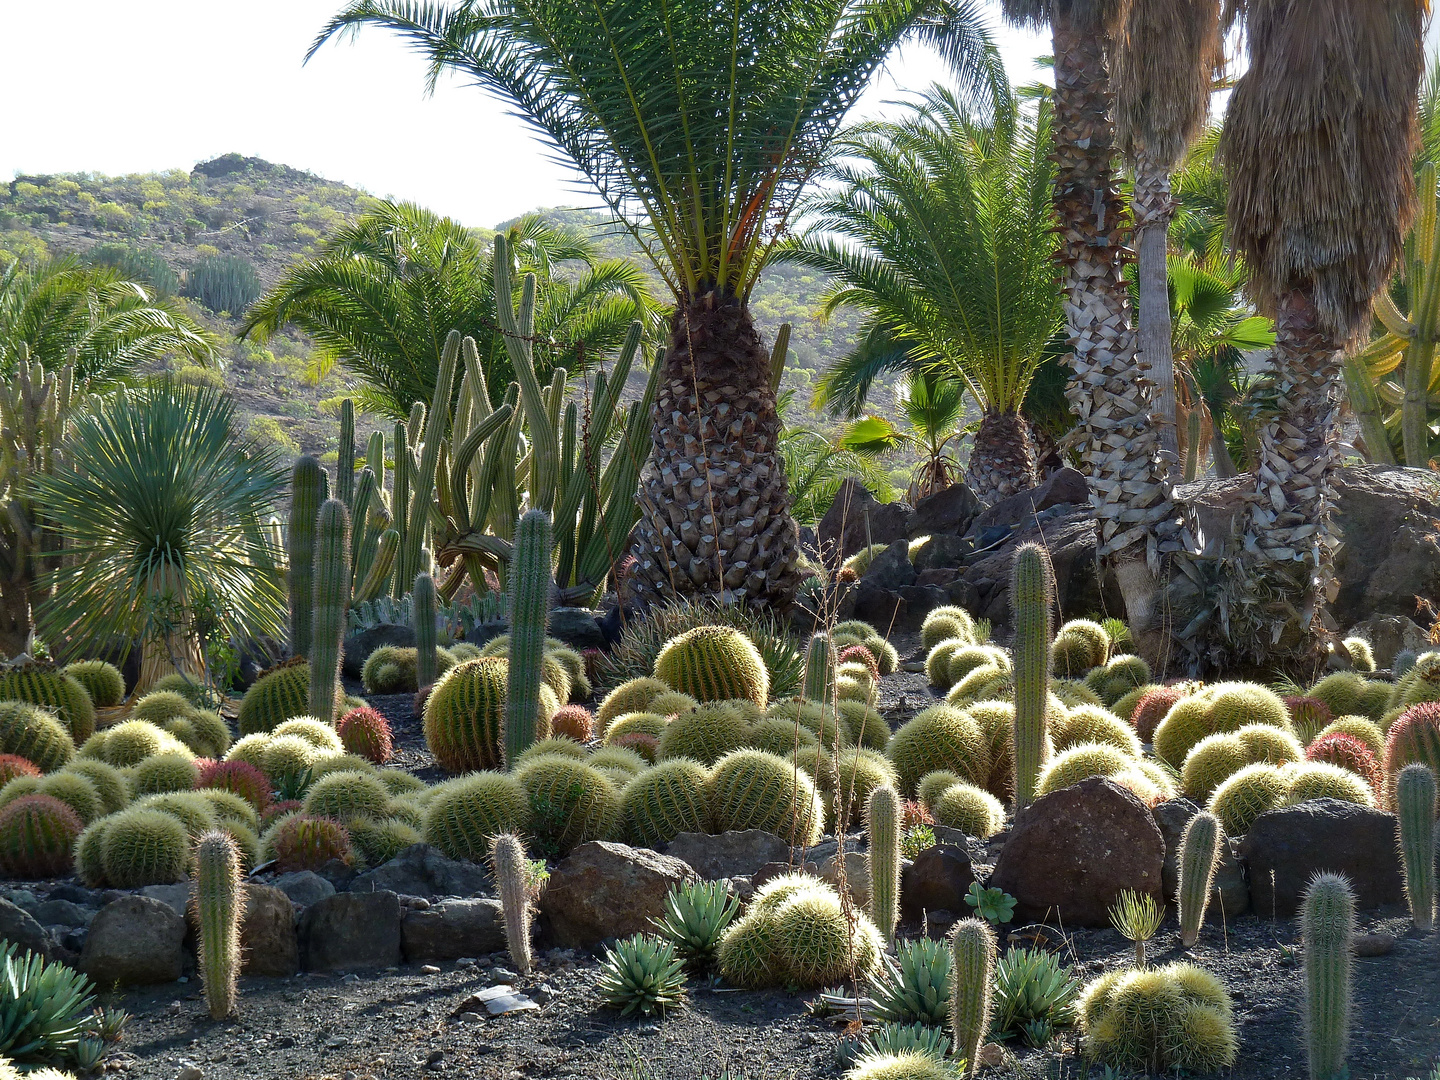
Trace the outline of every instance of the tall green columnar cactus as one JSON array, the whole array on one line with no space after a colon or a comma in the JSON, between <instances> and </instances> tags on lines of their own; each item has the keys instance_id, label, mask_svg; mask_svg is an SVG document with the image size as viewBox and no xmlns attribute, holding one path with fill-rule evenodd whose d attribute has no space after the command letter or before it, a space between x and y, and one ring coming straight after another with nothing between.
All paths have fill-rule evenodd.
<instances>
[{"instance_id":1,"label":"tall green columnar cactus","mask_svg":"<svg viewBox=\"0 0 1440 1080\"><path fill-rule=\"evenodd\" d=\"M436 589L433 579L429 573L423 571L416 575L412 592L413 606L412 621L415 629L417 652L417 685L421 687L432 685L438 677L437 633L437 600Z\"/></svg>"},{"instance_id":2,"label":"tall green columnar cactus","mask_svg":"<svg viewBox=\"0 0 1440 1080\"><path fill-rule=\"evenodd\" d=\"M965 1057L967 1077L974 1077L979 1064L979 1052L989 1027L997 944L994 932L987 922L972 917L962 920L955 925L951 935L953 958L951 1022L954 1039L952 1053Z\"/></svg>"},{"instance_id":3,"label":"tall green columnar cactus","mask_svg":"<svg viewBox=\"0 0 1440 1080\"><path fill-rule=\"evenodd\" d=\"M836 658L836 650L829 634L823 631L813 635L806 652L802 692L805 698L812 701L829 702L832 696Z\"/></svg>"},{"instance_id":4,"label":"tall green columnar cactus","mask_svg":"<svg viewBox=\"0 0 1440 1080\"><path fill-rule=\"evenodd\" d=\"M508 615L510 630L510 651L505 724L505 749L507 765L512 767L519 754L534 743L540 705L539 693L545 634L549 609L551 577L551 531L549 514L533 508L521 516L517 525L509 578Z\"/></svg>"},{"instance_id":5,"label":"tall green columnar cactus","mask_svg":"<svg viewBox=\"0 0 1440 1080\"><path fill-rule=\"evenodd\" d=\"M495 836L491 842L492 869L500 896L508 950L519 974L528 974L532 963L530 947L530 909L527 879L528 862L524 848L518 836L508 833Z\"/></svg>"},{"instance_id":6,"label":"tall green columnar cactus","mask_svg":"<svg viewBox=\"0 0 1440 1080\"><path fill-rule=\"evenodd\" d=\"M309 455L302 455L296 459L292 472L290 517L287 544L289 564L290 612L290 645L292 655L309 657L311 648L312 624L312 603L314 587L313 565L317 516L323 499L324 473L317 459Z\"/></svg>"},{"instance_id":7,"label":"tall green columnar cactus","mask_svg":"<svg viewBox=\"0 0 1440 1080\"><path fill-rule=\"evenodd\" d=\"M1047 713L1049 686L1053 572L1047 550L1036 544L1023 544L1014 556L1010 597L1015 627L1014 652L1015 712L1014 730L1015 806L1018 813L1033 800L1037 779L1048 758Z\"/></svg>"},{"instance_id":8,"label":"tall green columnar cactus","mask_svg":"<svg viewBox=\"0 0 1440 1080\"><path fill-rule=\"evenodd\" d=\"M240 928L243 911L240 854L234 839L224 831L212 830L200 836L195 847L195 879L192 903L198 929L198 962L204 994L212 1018L221 1019L235 1013L240 962Z\"/></svg>"},{"instance_id":9,"label":"tall green columnar cactus","mask_svg":"<svg viewBox=\"0 0 1440 1080\"><path fill-rule=\"evenodd\" d=\"M410 486L410 474L409 463L410 455L407 426L402 422L397 422L394 427L394 467L393 490L391 504L392 512L401 550L405 547L409 526ZM401 599L412 580L403 576L403 560L397 552L397 564L393 587L394 599Z\"/></svg>"},{"instance_id":10,"label":"tall green columnar cactus","mask_svg":"<svg viewBox=\"0 0 1440 1080\"><path fill-rule=\"evenodd\" d=\"M435 496L437 470L441 448L449 427L451 394L461 346L461 335L452 329L443 347L437 376L435 397L424 417L423 441L418 449L419 457L409 495L406 531L402 534L399 573L405 582L413 582L414 576L422 569L421 550L425 543L431 503Z\"/></svg>"},{"instance_id":11,"label":"tall green columnar cactus","mask_svg":"<svg viewBox=\"0 0 1440 1080\"><path fill-rule=\"evenodd\" d=\"M1433 772L1423 763L1414 763L1401 770L1396 781L1396 805L1399 822L1398 837L1406 878L1406 891L1415 927L1422 932L1428 932L1434 925L1436 899L1435 880L1436 853L1434 838L1436 819L1436 780Z\"/></svg>"},{"instance_id":12,"label":"tall green columnar cactus","mask_svg":"<svg viewBox=\"0 0 1440 1080\"><path fill-rule=\"evenodd\" d=\"M345 504L353 519L357 514L355 499L355 414L353 401L347 397L341 401L340 418L340 433L337 464L336 497Z\"/></svg>"},{"instance_id":13,"label":"tall green columnar cactus","mask_svg":"<svg viewBox=\"0 0 1440 1080\"><path fill-rule=\"evenodd\" d=\"M893 943L898 917L900 877L900 808L898 795L892 787L883 785L871 791L866 810L866 820L869 844L867 859L870 873L870 917L889 943Z\"/></svg>"},{"instance_id":14,"label":"tall green columnar cactus","mask_svg":"<svg viewBox=\"0 0 1440 1080\"><path fill-rule=\"evenodd\" d=\"M349 593L350 569L349 559L350 533L348 514L343 503L330 498L321 507L316 523L313 598L314 622L310 661L310 713L325 724L333 724Z\"/></svg>"},{"instance_id":15,"label":"tall green columnar cactus","mask_svg":"<svg viewBox=\"0 0 1440 1080\"><path fill-rule=\"evenodd\" d=\"M1310 1080L1335 1080L1344 1076L1351 1010L1352 944L1354 925L1355 897L1347 879L1339 875L1321 872L1311 882L1302 901L1302 934L1307 997L1305 1016Z\"/></svg>"},{"instance_id":16,"label":"tall green columnar cactus","mask_svg":"<svg viewBox=\"0 0 1440 1080\"><path fill-rule=\"evenodd\" d=\"M1190 949L1197 941L1209 901L1220 854L1219 846L1223 832L1218 819L1208 812L1201 812L1191 819L1183 835L1178 860L1179 879L1177 893L1182 945Z\"/></svg>"}]
</instances>

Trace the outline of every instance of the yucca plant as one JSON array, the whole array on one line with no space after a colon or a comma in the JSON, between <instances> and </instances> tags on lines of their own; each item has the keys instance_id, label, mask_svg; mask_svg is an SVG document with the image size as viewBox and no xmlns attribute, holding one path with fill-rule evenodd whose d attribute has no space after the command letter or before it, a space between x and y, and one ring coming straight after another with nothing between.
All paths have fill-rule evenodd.
<instances>
[{"instance_id":1,"label":"yucca plant","mask_svg":"<svg viewBox=\"0 0 1440 1080\"><path fill-rule=\"evenodd\" d=\"M652 920L661 937L670 942L693 970L702 972L710 967L723 932L739 912L739 902L722 881L688 883L671 888L667 896L664 916Z\"/></svg>"},{"instance_id":2,"label":"yucca plant","mask_svg":"<svg viewBox=\"0 0 1440 1080\"><path fill-rule=\"evenodd\" d=\"M36 497L48 526L65 538L65 564L47 577L54 590L37 617L43 635L69 656L100 655L119 643L140 642L143 650L138 693L173 671L202 674L207 640L284 638L285 599L278 570L261 529L285 478L273 452L239 435L234 402L224 391L160 381L118 390L73 420L60 469L36 479Z\"/></svg>"},{"instance_id":3,"label":"yucca plant","mask_svg":"<svg viewBox=\"0 0 1440 1080\"><path fill-rule=\"evenodd\" d=\"M1011 947L996 964L992 1032L1001 1038L1022 1034L1026 1025L1036 1021L1047 1021L1052 1028L1066 1027L1075 1023L1080 986L1066 965L1053 955L1042 950Z\"/></svg>"},{"instance_id":4,"label":"yucca plant","mask_svg":"<svg viewBox=\"0 0 1440 1080\"><path fill-rule=\"evenodd\" d=\"M675 955L675 944L654 935L636 934L607 948L601 967L601 975L598 986L606 1005L620 1009L622 1017L638 1013L647 1016L680 1006L685 998L684 961Z\"/></svg>"},{"instance_id":5,"label":"yucca plant","mask_svg":"<svg viewBox=\"0 0 1440 1080\"><path fill-rule=\"evenodd\" d=\"M872 978L872 992L878 1016L890 1021L918 1021L923 1024L939 1027L948 1022L951 1000L952 950L944 940L920 938L897 944L895 959L883 955L880 972Z\"/></svg>"},{"instance_id":6,"label":"yucca plant","mask_svg":"<svg viewBox=\"0 0 1440 1080\"><path fill-rule=\"evenodd\" d=\"M93 989L88 978L64 964L47 962L42 955L21 950L17 944L5 943L0 959L0 1062L7 1058L19 1065L64 1065L78 1062L82 1041L99 1034L98 1021L93 1010Z\"/></svg>"},{"instance_id":7,"label":"yucca plant","mask_svg":"<svg viewBox=\"0 0 1440 1080\"><path fill-rule=\"evenodd\" d=\"M533 0L418 5L406 0L354 0L323 29L314 49L335 35L373 24L395 30L427 56L432 79L453 70L506 102L579 170L648 255L676 299L657 397L651 461L643 473L633 586L644 600L725 593L738 605L787 607L799 584L798 545L778 450L779 422L771 376L771 354L760 340L749 306L750 292L807 183L823 164L840 123L879 65L905 40L938 44L967 92L986 102L1003 101L1004 72L972 0L779 0L724 6L689 0L604 0L592 5L538 3ZM715 484L698 493L691 486L696 431L708 431L704 449L714 467L698 473L703 487L716 467L767 479L756 485ZM684 525L670 517L676 506L686 507Z\"/></svg>"},{"instance_id":8,"label":"yucca plant","mask_svg":"<svg viewBox=\"0 0 1440 1080\"><path fill-rule=\"evenodd\" d=\"M1108 914L1112 925L1128 940L1134 942L1136 967L1144 967L1146 963L1146 945L1155 935L1163 921L1164 909L1150 894L1140 894L1133 890L1123 890Z\"/></svg>"}]
</instances>

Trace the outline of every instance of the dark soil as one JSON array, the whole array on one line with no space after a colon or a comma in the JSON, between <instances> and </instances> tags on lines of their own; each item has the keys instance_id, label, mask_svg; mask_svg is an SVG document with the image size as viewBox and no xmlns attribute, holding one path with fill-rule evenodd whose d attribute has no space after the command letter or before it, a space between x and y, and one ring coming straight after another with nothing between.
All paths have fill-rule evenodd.
<instances>
[{"instance_id":1,"label":"dark soil","mask_svg":"<svg viewBox=\"0 0 1440 1080\"><path fill-rule=\"evenodd\" d=\"M800 1080L839 1076L844 1070L836 1055L842 1023L810 1016L805 1004L814 994L738 991L698 980L690 982L688 1006L661 1019L629 1020L602 1006L596 986L600 965L594 956L556 951L538 955L538 970L527 980L504 973L505 953L423 969L417 965L368 973L242 980L238 1020L210 1021L195 981L115 997L134 1016L118 1066L133 1076L173 1079L187 1063L200 1069L204 1080L355 1080L452 1075L491 1078L585 1077L600 1080L718 1080L728 1068L732 1080ZM1244 1080L1284 1080L1306 1076L1300 1007L1304 998L1297 923L1248 915L1225 926L1213 914L1199 945L1188 957L1181 953L1173 917L1152 947L1152 961L1186 958L1215 972L1229 988L1235 1003L1242 1053L1231 1076ZM1440 936L1417 937L1404 910L1362 913L1359 931L1396 937L1392 953L1356 960L1350 1080L1424 1079L1440 1057ZM1077 1055L1073 1032L1061 1032L1044 1052L1008 1042L1006 1062L981 1074L1012 1079L1101 1077ZM411 694L369 699L393 724L399 765L432 782L444 778L426 749ZM1081 981L1133 962L1133 947L1112 929L1070 933L1063 948ZM505 981L543 1001L542 1009L494 1019L459 1018L470 994ZM880 705L894 727L937 699L923 675L900 671L883 681ZM918 641L896 642L909 655Z\"/></svg>"}]
</instances>

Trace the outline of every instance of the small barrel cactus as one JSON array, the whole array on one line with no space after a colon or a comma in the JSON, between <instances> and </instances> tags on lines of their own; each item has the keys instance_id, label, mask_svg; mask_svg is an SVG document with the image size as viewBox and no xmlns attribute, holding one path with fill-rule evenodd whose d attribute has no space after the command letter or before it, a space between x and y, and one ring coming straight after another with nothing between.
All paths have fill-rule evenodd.
<instances>
[{"instance_id":1,"label":"small barrel cactus","mask_svg":"<svg viewBox=\"0 0 1440 1080\"><path fill-rule=\"evenodd\" d=\"M77 745L95 733L95 709L90 697L81 683L61 669L47 663L30 663L0 672L0 700L24 702L41 707L54 714Z\"/></svg>"},{"instance_id":2,"label":"small barrel cactus","mask_svg":"<svg viewBox=\"0 0 1440 1080\"><path fill-rule=\"evenodd\" d=\"M385 786L373 775L352 771L342 771L328 774L314 781L304 800L303 813L315 817L326 817L341 821L356 816L380 819L385 817L390 795Z\"/></svg>"},{"instance_id":3,"label":"small barrel cactus","mask_svg":"<svg viewBox=\"0 0 1440 1080\"><path fill-rule=\"evenodd\" d=\"M609 725L622 715L648 711L649 704L660 695L670 693L672 688L660 680L647 677L640 677L623 682L610 691L601 702L596 713L596 721L603 733L608 733Z\"/></svg>"},{"instance_id":4,"label":"small barrel cactus","mask_svg":"<svg viewBox=\"0 0 1440 1080\"><path fill-rule=\"evenodd\" d=\"M494 837L491 843L491 866L500 896L508 951L520 975L527 975L531 968L530 931L530 904L527 856L519 837L512 833L504 833Z\"/></svg>"},{"instance_id":5,"label":"small barrel cactus","mask_svg":"<svg viewBox=\"0 0 1440 1080\"><path fill-rule=\"evenodd\" d=\"M668 842L681 832L709 832L710 816L706 793L709 771L702 765L684 757L662 762L641 773L625 785L621 793L621 811L624 830L629 842L639 846L655 847Z\"/></svg>"},{"instance_id":6,"label":"small barrel cactus","mask_svg":"<svg viewBox=\"0 0 1440 1080\"><path fill-rule=\"evenodd\" d=\"M210 788L226 791L245 799L259 812L263 812L271 800L273 792L269 782L262 771L254 765L240 760L202 763L196 784L196 788Z\"/></svg>"},{"instance_id":7,"label":"small barrel cactus","mask_svg":"<svg viewBox=\"0 0 1440 1080\"><path fill-rule=\"evenodd\" d=\"M562 705L551 718L551 735L567 737L581 743L589 742L593 738L595 722L592 713L582 705Z\"/></svg>"},{"instance_id":8,"label":"small barrel cactus","mask_svg":"<svg viewBox=\"0 0 1440 1080\"><path fill-rule=\"evenodd\" d=\"M1434 773L1440 774L1440 702L1430 701L1408 707L1388 728L1385 766L1387 774L1394 779L1407 764L1423 763Z\"/></svg>"},{"instance_id":9,"label":"small barrel cactus","mask_svg":"<svg viewBox=\"0 0 1440 1080\"><path fill-rule=\"evenodd\" d=\"M1243 768L1216 788L1206 808L1219 819L1227 834L1233 837L1244 835L1259 815L1280 806L1291 788L1282 769L1264 762Z\"/></svg>"},{"instance_id":10,"label":"small barrel cactus","mask_svg":"<svg viewBox=\"0 0 1440 1080\"><path fill-rule=\"evenodd\" d=\"M241 736L270 731L286 720L309 714L310 670L308 662L300 657L269 670L260 676L246 692L242 699L237 718L237 725Z\"/></svg>"},{"instance_id":11,"label":"small barrel cactus","mask_svg":"<svg viewBox=\"0 0 1440 1080\"><path fill-rule=\"evenodd\" d=\"M240 961L240 927L244 904L241 886L241 854L234 839L227 833L218 830L202 834L195 847L195 875L192 908L198 930L197 964L208 1009L213 1019L221 1019L235 1012Z\"/></svg>"},{"instance_id":12,"label":"small barrel cactus","mask_svg":"<svg viewBox=\"0 0 1440 1080\"><path fill-rule=\"evenodd\" d=\"M1191 948L1198 939L1210 898L1215 872L1219 862L1223 832L1218 818L1207 812L1201 812L1191 819L1183 833L1178 859L1178 879L1177 898L1182 945Z\"/></svg>"},{"instance_id":13,"label":"small barrel cactus","mask_svg":"<svg viewBox=\"0 0 1440 1080\"><path fill-rule=\"evenodd\" d=\"M191 841L183 823L173 815L150 806L136 806L105 818L100 858L105 880L115 888L139 888L147 885L168 884L184 880L189 870Z\"/></svg>"},{"instance_id":14,"label":"small barrel cactus","mask_svg":"<svg viewBox=\"0 0 1440 1080\"><path fill-rule=\"evenodd\" d=\"M654 676L674 689L690 695L700 702L747 699L763 710L767 705L769 690L769 674L758 648L743 632L727 626L700 626L683 633L668 642L657 656Z\"/></svg>"},{"instance_id":15,"label":"small barrel cactus","mask_svg":"<svg viewBox=\"0 0 1440 1080\"><path fill-rule=\"evenodd\" d=\"M0 873L9 878L34 879L58 877L70 873L73 866L73 851L83 826L81 819L70 806L54 796L36 793L19 797L0 810Z\"/></svg>"},{"instance_id":16,"label":"small barrel cactus","mask_svg":"<svg viewBox=\"0 0 1440 1080\"><path fill-rule=\"evenodd\" d=\"M518 831L527 824L529 809L525 792L513 775L481 770L437 785L426 806L421 831L425 841L452 859L482 862L487 858L489 839L498 834Z\"/></svg>"},{"instance_id":17,"label":"small barrel cactus","mask_svg":"<svg viewBox=\"0 0 1440 1080\"><path fill-rule=\"evenodd\" d=\"M17 776L40 777L42 771L33 763L25 758L15 754L3 753L0 757L0 786L4 785Z\"/></svg>"},{"instance_id":18,"label":"small barrel cactus","mask_svg":"<svg viewBox=\"0 0 1440 1080\"><path fill-rule=\"evenodd\" d=\"M130 785L135 798L150 794L186 791L196 787L199 776L199 769L193 759L185 755L173 753L161 753L142 760L130 770Z\"/></svg>"},{"instance_id":19,"label":"small barrel cactus","mask_svg":"<svg viewBox=\"0 0 1440 1080\"><path fill-rule=\"evenodd\" d=\"M75 754L75 742L66 726L59 722L53 714L38 706L19 701L0 701L0 752L25 758L43 772L55 771L68 762Z\"/></svg>"},{"instance_id":20,"label":"small barrel cactus","mask_svg":"<svg viewBox=\"0 0 1440 1080\"><path fill-rule=\"evenodd\" d=\"M367 706L350 710L340 717L336 724L336 731L346 752L358 755L378 765L386 763L393 755L393 736L388 720L375 710Z\"/></svg>"},{"instance_id":21,"label":"small barrel cactus","mask_svg":"<svg viewBox=\"0 0 1440 1080\"><path fill-rule=\"evenodd\" d=\"M958 921L951 933L952 965L951 992L951 1026L953 1034L953 1052L966 1060L969 1076L974 1077L979 1064L979 1051L989 1027L997 946L994 932L987 922L972 917Z\"/></svg>"},{"instance_id":22,"label":"small barrel cactus","mask_svg":"<svg viewBox=\"0 0 1440 1080\"><path fill-rule=\"evenodd\" d=\"M1309 1074L1315 1080L1333 1080L1344 1075L1350 1023L1355 896L1346 878L1335 874L1319 873L1310 883L1302 899L1301 915L1306 994L1305 1020Z\"/></svg>"},{"instance_id":23,"label":"small barrel cactus","mask_svg":"<svg viewBox=\"0 0 1440 1080\"><path fill-rule=\"evenodd\" d=\"M276 825L266 841L267 854L273 854L279 870L285 872L320 869L332 860L353 865L354 855L348 832L339 821L322 817L314 817L300 813Z\"/></svg>"},{"instance_id":24,"label":"small barrel cactus","mask_svg":"<svg viewBox=\"0 0 1440 1080\"><path fill-rule=\"evenodd\" d=\"M720 759L706 784L712 826L718 831L761 829L774 833L796 847L810 846L818 841L823 824L823 808L810 779L786 760L757 750L738 750Z\"/></svg>"},{"instance_id":25,"label":"small barrel cactus","mask_svg":"<svg viewBox=\"0 0 1440 1080\"><path fill-rule=\"evenodd\" d=\"M931 810L936 824L963 831L966 835L983 840L1001 831L1005 824L1005 808L996 797L983 789L961 782L947 785L934 800Z\"/></svg>"},{"instance_id":26,"label":"small barrel cactus","mask_svg":"<svg viewBox=\"0 0 1440 1080\"><path fill-rule=\"evenodd\" d=\"M502 657L483 657L459 664L441 679L425 703L423 723L427 745L443 769L455 773L497 768L501 763L500 734L505 708L509 663Z\"/></svg>"},{"instance_id":27,"label":"small barrel cactus","mask_svg":"<svg viewBox=\"0 0 1440 1080\"><path fill-rule=\"evenodd\" d=\"M983 784L990 770L990 752L980 727L965 711L950 705L935 705L923 710L895 732L885 753L898 771L902 792L913 793L921 777L936 770L947 770L974 784Z\"/></svg>"},{"instance_id":28,"label":"small barrel cactus","mask_svg":"<svg viewBox=\"0 0 1440 1080\"><path fill-rule=\"evenodd\" d=\"M95 706L108 708L120 705L125 698L125 683L121 670L104 660L80 660L65 666L64 673L75 679L86 690Z\"/></svg>"},{"instance_id":29,"label":"small barrel cactus","mask_svg":"<svg viewBox=\"0 0 1440 1080\"><path fill-rule=\"evenodd\" d=\"M789 983L805 988L814 988L836 984L849 977L852 971L862 980L876 971L884 945L880 933L866 916L857 912L847 916L834 889L824 885L797 890L790 898L778 904L771 915L775 961Z\"/></svg>"},{"instance_id":30,"label":"small barrel cactus","mask_svg":"<svg viewBox=\"0 0 1440 1080\"><path fill-rule=\"evenodd\" d=\"M615 786L602 772L582 761L554 754L526 760L516 771L515 776L524 790L530 809L529 834L560 855L583 842L607 838L616 831L620 812L620 796Z\"/></svg>"}]
</instances>

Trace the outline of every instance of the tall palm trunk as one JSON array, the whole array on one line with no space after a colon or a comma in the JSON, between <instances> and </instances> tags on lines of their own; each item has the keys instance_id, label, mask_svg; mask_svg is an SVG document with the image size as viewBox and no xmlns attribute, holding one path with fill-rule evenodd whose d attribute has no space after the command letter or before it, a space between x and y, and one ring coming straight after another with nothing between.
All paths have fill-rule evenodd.
<instances>
[{"instance_id":1,"label":"tall palm trunk","mask_svg":"<svg viewBox=\"0 0 1440 1080\"><path fill-rule=\"evenodd\" d=\"M1126 600L1128 621L1141 647L1153 655L1157 650L1150 637L1158 587L1158 552L1172 545L1177 531L1166 473L1157 453L1156 433L1150 423L1152 388L1143 358L1139 355L1123 269L1128 258L1127 223L1115 175L1115 150L1107 54L1110 36L1096 18L1081 24L1068 5L1051 18L1055 64L1055 207L1062 238L1057 258L1062 267L1073 376L1066 393L1080 419L1075 442L1081 447L1099 525L1098 555L1113 569Z\"/></svg>"},{"instance_id":2,"label":"tall palm trunk","mask_svg":"<svg viewBox=\"0 0 1440 1080\"><path fill-rule=\"evenodd\" d=\"M983 502L990 503L1033 487L1037 484L1036 459L1027 421L1017 413L1003 413L997 410L986 410L975 433L967 474L970 486Z\"/></svg>"},{"instance_id":3,"label":"tall palm trunk","mask_svg":"<svg viewBox=\"0 0 1440 1080\"><path fill-rule=\"evenodd\" d=\"M1168 277L1168 232L1175 210L1168 168L1142 149L1133 154L1134 186L1132 205L1138 254L1139 316L1139 351L1154 387L1154 411L1152 417L1162 458L1173 483L1179 463L1179 447Z\"/></svg>"},{"instance_id":4,"label":"tall palm trunk","mask_svg":"<svg viewBox=\"0 0 1440 1080\"><path fill-rule=\"evenodd\" d=\"M753 607L788 607L798 585L798 532L791 515L786 480L778 449L780 425L770 378L770 353L763 347L747 307L738 300L711 292L686 298L672 316L669 347L655 405L652 455L642 474L639 497L642 513L635 532L633 591L642 603L708 594Z\"/></svg>"}]
</instances>

